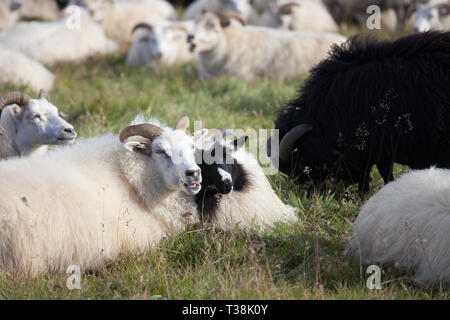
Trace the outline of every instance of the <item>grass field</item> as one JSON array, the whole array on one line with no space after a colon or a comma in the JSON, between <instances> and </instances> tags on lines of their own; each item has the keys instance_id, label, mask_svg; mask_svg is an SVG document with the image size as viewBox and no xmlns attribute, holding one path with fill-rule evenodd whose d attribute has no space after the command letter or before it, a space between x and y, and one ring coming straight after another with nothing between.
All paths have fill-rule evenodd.
<instances>
[{"instance_id":1,"label":"grass field","mask_svg":"<svg viewBox=\"0 0 450 320\"><path fill-rule=\"evenodd\" d=\"M325 192L317 193L309 186L297 185L284 175L269 176L274 188L283 201L299 208L299 223L278 225L274 231L264 232L255 230L228 232L197 226L186 229L184 233L164 240L158 248L138 255L128 256L96 273L82 275L81 290L68 290L66 286L67 275L48 276L31 280L0 278L0 299L450 299L449 292L439 288L429 289L418 287L410 276L390 268L382 269L382 290L369 290L366 286L366 267L343 256L343 249L359 209L366 198L361 199L355 186L328 185ZM80 65L64 64L51 68L57 78L56 87L51 93L52 102L68 115L81 137L99 135L111 131L116 133L139 113L156 118L171 125L184 114L195 120L202 120L205 127L216 128L226 127L239 128L272 128L276 110L286 101L294 96L305 76L286 82L265 79L251 84L228 78L207 82L197 80L196 65L190 65L174 68L166 68L152 74L147 70L130 70L125 67L123 54L104 59L92 60ZM375 169L370 195L376 192L383 184ZM35 96L26 88L2 86L0 92L20 89ZM396 175L408 169L396 167Z\"/></svg>"}]
</instances>

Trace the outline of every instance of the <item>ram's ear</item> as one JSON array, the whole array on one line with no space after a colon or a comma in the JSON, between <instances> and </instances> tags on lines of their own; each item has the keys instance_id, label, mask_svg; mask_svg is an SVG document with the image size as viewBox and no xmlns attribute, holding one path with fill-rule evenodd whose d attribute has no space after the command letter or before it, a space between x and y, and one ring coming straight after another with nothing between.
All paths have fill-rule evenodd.
<instances>
[{"instance_id":1,"label":"ram's ear","mask_svg":"<svg viewBox=\"0 0 450 320\"><path fill-rule=\"evenodd\" d=\"M152 151L152 147L151 142L150 140L143 137L137 136L133 136L126 139L123 143L125 149L129 150L129 151L141 153L146 155L150 155Z\"/></svg>"},{"instance_id":2,"label":"ram's ear","mask_svg":"<svg viewBox=\"0 0 450 320\"><path fill-rule=\"evenodd\" d=\"M245 145L246 141L248 140L248 136L242 136L242 137L235 139L231 144L231 145L236 152L240 148Z\"/></svg>"}]
</instances>

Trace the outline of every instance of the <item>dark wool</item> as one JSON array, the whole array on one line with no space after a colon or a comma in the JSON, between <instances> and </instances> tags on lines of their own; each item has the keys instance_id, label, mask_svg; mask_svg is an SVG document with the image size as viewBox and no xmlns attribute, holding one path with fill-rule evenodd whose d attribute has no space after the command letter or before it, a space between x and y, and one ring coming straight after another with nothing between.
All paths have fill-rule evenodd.
<instances>
[{"instance_id":1,"label":"dark wool","mask_svg":"<svg viewBox=\"0 0 450 320\"><path fill-rule=\"evenodd\" d=\"M280 163L280 171L300 177L299 182L309 180L321 181L330 177L352 183L359 183L360 189L366 191L369 186L371 168L375 163L386 183L392 179L392 167L395 162L418 169L434 166L450 168L450 32L428 32L406 36L393 41L378 41L366 36L355 36L340 46L335 46L329 56L313 69L309 78L300 90L298 96L279 111L275 126L280 132L280 139L291 129L300 124L310 123L314 128L296 142L290 162Z\"/></svg>"}]
</instances>

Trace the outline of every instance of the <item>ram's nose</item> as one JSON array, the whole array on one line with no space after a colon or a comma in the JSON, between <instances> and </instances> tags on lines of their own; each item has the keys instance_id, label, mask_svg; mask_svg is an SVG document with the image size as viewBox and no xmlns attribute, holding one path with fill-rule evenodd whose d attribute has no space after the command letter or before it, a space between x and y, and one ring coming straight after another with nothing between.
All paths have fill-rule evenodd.
<instances>
[{"instance_id":1,"label":"ram's nose","mask_svg":"<svg viewBox=\"0 0 450 320\"><path fill-rule=\"evenodd\" d=\"M190 177L197 178L201 177L201 171L200 169L196 169L194 170L186 170L185 173L186 177Z\"/></svg>"},{"instance_id":2,"label":"ram's nose","mask_svg":"<svg viewBox=\"0 0 450 320\"><path fill-rule=\"evenodd\" d=\"M190 43L193 41L194 37L194 35L192 34L188 34L187 37L187 42Z\"/></svg>"},{"instance_id":3,"label":"ram's nose","mask_svg":"<svg viewBox=\"0 0 450 320\"><path fill-rule=\"evenodd\" d=\"M76 138L77 134L74 128L70 126L71 127L67 127L63 128L60 134L60 140L73 140Z\"/></svg>"}]
</instances>

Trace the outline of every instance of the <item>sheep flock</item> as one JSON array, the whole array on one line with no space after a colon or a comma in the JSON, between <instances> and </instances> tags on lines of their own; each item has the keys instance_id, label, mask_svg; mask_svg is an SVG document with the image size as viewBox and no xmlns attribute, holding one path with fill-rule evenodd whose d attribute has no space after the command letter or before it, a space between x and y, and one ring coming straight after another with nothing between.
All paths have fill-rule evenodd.
<instances>
[{"instance_id":1,"label":"sheep flock","mask_svg":"<svg viewBox=\"0 0 450 320\"><path fill-rule=\"evenodd\" d=\"M312 259L316 288L333 276L321 277L331 246L339 259L328 265L344 265L364 277L362 269L374 265L410 288L448 296L450 273L450 0L205 0L183 1L149 0L0 0L0 298L3 281L63 276L74 265L84 274L100 274L127 256L162 252L163 244L209 230L219 251L222 245L213 232L221 232L233 238L257 239L265 244L251 252L294 243L295 250L278 252L276 261L265 258L271 281L289 281L291 276L311 282L311 276L297 273ZM189 249L176 247L167 251L188 256ZM336 233L339 243L329 244L328 231ZM296 264L290 272L277 277L279 271ZM171 84L167 80L174 74L182 78ZM120 102L124 99L139 103L139 107ZM68 71L77 69L90 71L85 75ZM105 81L102 71L117 82ZM277 240L282 232L290 232L290 236ZM220 265L226 254L212 263ZM339 280L347 285L344 271ZM333 227L323 232L321 224ZM162 93L170 98L161 103ZM324 202L319 210L313 203ZM305 254L312 244L314 253ZM188 268L197 269L195 260Z\"/></svg>"}]
</instances>

